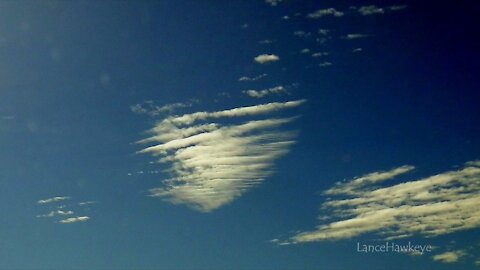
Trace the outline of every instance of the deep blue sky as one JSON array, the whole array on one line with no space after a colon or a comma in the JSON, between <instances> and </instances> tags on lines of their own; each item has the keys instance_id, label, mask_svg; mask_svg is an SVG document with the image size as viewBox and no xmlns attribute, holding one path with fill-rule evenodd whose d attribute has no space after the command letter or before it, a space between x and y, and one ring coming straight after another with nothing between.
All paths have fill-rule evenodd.
<instances>
[{"instance_id":1,"label":"deep blue sky","mask_svg":"<svg viewBox=\"0 0 480 270\"><path fill-rule=\"evenodd\" d=\"M319 206L326 200L320 194L338 181L409 164L417 168L400 181L416 180L462 167L464 163L478 159L480 151L479 106L480 35L479 22L480 6L469 1L444 2L422 1L284 1L273 7L264 1L0 1L0 215L0 269L446 269L474 269L480 255L472 249L479 244L479 228L431 238L417 236L401 240L436 245L439 253L451 250L469 250L455 265L431 260L433 255L361 254L355 251L357 241L368 241L379 238L368 234L356 238L281 246L268 242L274 238L287 239L299 231L311 231L318 225ZM289 153L275 161L274 174L229 203L207 213L147 196L151 188L158 187L167 176L164 172L145 173L165 169L152 156L135 153L145 147L134 143L146 137L145 131L170 114L152 115L133 113L131 106L151 101L158 106L175 103L190 104L170 113L174 115L202 111L219 111L232 108L305 99L306 103L285 113L279 112L275 116L302 116L283 128L299 132ZM76 215L89 217L89 221L63 224L57 219L36 217L54 210L61 202L40 204L36 201L57 196L69 196L64 202ZM359 14L351 5L386 7L394 5L408 5L406 9L365 16ZM288 95L270 95L257 99L243 94L242 90L271 88L282 85L288 90ZM345 12L342 17L326 16L317 19L306 18L307 14L327 7ZM259 54L276 54L281 61L267 64L256 64L253 59ZM318 28L330 30L325 44L316 42ZM305 48L330 54L317 58L299 52ZM241 76L253 77L264 73L269 75L252 83L238 81ZM365 34L364 38L346 40L347 34ZM296 37L294 31L311 32L310 36ZM85 201L96 201L88 205L77 205ZM318 65L326 62L332 63L327 68ZM235 120L227 119L223 124L233 124ZM268 38L272 44L259 44Z\"/></svg>"}]
</instances>

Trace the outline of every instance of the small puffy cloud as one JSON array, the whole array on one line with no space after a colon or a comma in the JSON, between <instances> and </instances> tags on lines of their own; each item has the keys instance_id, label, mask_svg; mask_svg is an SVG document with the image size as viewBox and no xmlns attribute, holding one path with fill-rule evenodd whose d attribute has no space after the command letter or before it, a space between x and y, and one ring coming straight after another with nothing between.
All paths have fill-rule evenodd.
<instances>
[{"instance_id":1,"label":"small puffy cloud","mask_svg":"<svg viewBox=\"0 0 480 270\"><path fill-rule=\"evenodd\" d=\"M363 49L361 48L356 48L351 51L354 53L355 53L363 51Z\"/></svg>"},{"instance_id":2,"label":"small puffy cloud","mask_svg":"<svg viewBox=\"0 0 480 270\"><path fill-rule=\"evenodd\" d=\"M380 8L374 5L371 5L367 6L363 6L358 9L358 11L361 15L365 16L377 14L384 14L385 12L383 8Z\"/></svg>"},{"instance_id":3,"label":"small puffy cloud","mask_svg":"<svg viewBox=\"0 0 480 270\"><path fill-rule=\"evenodd\" d=\"M325 36L329 34L330 32L330 30L321 28L319 29L318 30L318 34Z\"/></svg>"},{"instance_id":4,"label":"small puffy cloud","mask_svg":"<svg viewBox=\"0 0 480 270\"><path fill-rule=\"evenodd\" d=\"M241 91L245 94L251 97L257 98L261 98L268 95L273 94L286 94L288 93L286 89L282 86L278 86L270 88L261 90L249 90Z\"/></svg>"},{"instance_id":5,"label":"small puffy cloud","mask_svg":"<svg viewBox=\"0 0 480 270\"><path fill-rule=\"evenodd\" d=\"M85 222L91 218L87 216L80 216L78 217L73 217L65 219L59 221L59 223L66 224L68 224L80 222Z\"/></svg>"},{"instance_id":6,"label":"small puffy cloud","mask_svg":"<svg viewBox=\"0 0 480 270\"><path fill-rule=\"evenodd\" d=\"M284 0L265 0L266 3L272 6L276 6Z\"/></svg>"},{"instance_id":7,"label":"small puffy cloud","mask_svg":"<svg viewBox=\"0 0 480 270\"><path fill-rule=\"evenodd\" d=\"M269 75L265 73L258 75L254 77L243 76L239 78L239 81L245 82L252 81L256 81L261 79Z\"/></svg>"},{"instance_id":8,"label":"small puffy cloud","mask_svg":"<svg viewBox=\"0 0 480 270\"><path fill-rule=\"evenodd\" d=\"M280 60L280 59L277 55L273 54L263 54L256 56L254 59L254 61L260 64L264 64L272 62L276 62Z\"/></svg>"},{"instance_id":9,"label":"small puffy cloud","mask_svg":"<svg viewBox=\"0 0 480 270\"><path fill-rule=\"evenodd\" d=\"M457 262L463 257L468 254L463 250L457 250L455 251L450 251L439 254L432 257L432 258L434 261L438 261L444 263L453 263Z\"/></svg>"},{"instance_id":10,"label":"small puffy cloud","mask_svg":"<svg viewBox=\"0 0 480 270\"><path fill-rule=\"evenodd\" d=\"M306 100L297 100L282 103L277 102L210 112L196 112L179 116L170 116L155 125L149 132L152 136L138 142L151 144L139 152L154 155L160 163L167 164L167 173L171 176L162 181L163 186L150 189L151 197L159 197L174 204L184 204L203 212L209 212L231 202L252 188L258 185L274 172L274 161L288 152L290 147L295 141L296 132L278 129L295 120L295 117L287 118L273 118L271 114L300 106ZM244 122L244 118L253 116L257 119ZM215 119L226 119L230 119L227 124L222 121L214 122Z\"/></svg>"},{"instance_id":11,"label":"small puffy cloud","mask_svg":"<svg viewBox=\"0 0 480 270\"><path fill-rule=\"evenodd\" d=\"M305 54L310 53L310 49L306 48L305 48L301 50L300 53Z\"/></svg>"},{"instance_id":12,"label":"small puffy cloud","mask_svg":"<svg viewBox=\"0 0 480 270\"><path fill-rule=\"evenodd\" d=\"M40 204L46 204L50 203L57 202L69 199L71 198L67 196L56 196L58 197L47 198L49 199L38 200L37 203Z\"/></svg>"},{"instance_id":13,"label":"small puffy cloud","mask_svg":"<svg viewBox=\"0 0 480 270\"><path fill-rule=\"evenodd\" d=\"M385 185L386 181L414 170L414 166L403 166L384 172L373 172L346 182L339 183L324 192L324 196L334 196L322 204L321 209L327 213L318 218L325 223L317 226L315 230L298 233L289 239L288 243L297 243L346 239L369 233L375 233L388 240L416 236L433 237L480 227L480 208L476 207L480 204L480 166L470 162L457 171L449 171L416 180L403 182L391 185ZM452 253L437 258L444 258L452 257Z\"/></svg>"},{"instance_id":14,"label":"small puffy cloud","mask_svg":"<svg viewBox=\"0 0 480 270\"><path fill-rule=\"evenodd\" d=\"M344 13L340 11L338 11L334 8L328 8L326 9L320 9L314 12L307 15L307 18L313 19L317 19L325 16L329 16L340 17L344 15Z\"/></svg>"}]
</instances>

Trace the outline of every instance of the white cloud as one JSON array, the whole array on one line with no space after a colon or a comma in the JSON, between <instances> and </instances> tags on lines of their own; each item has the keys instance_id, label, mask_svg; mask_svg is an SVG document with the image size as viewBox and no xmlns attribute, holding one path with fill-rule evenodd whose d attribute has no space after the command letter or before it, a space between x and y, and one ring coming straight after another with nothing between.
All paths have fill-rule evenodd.
<instances>
[{"instance_id":1,"label":"white cloud","mask_svg":"<svg viewBox=\"0 0 480 270\"><path fill-rule=\"evenodd\" d=\"M349 34L345 36L342 38L349 40L364 38L370 37L372 35L360 34Z\"/></svg>"},{"instance_id":2,"label":"white cloud","mask_svg":"<svg viewBox=\"0 0 480 270\"><path fill-rule=\"evenodd\" d=\"M242 76L244 77L239 78L239 81L256 81L265 77L268 76L266 73L264 73L257 76L253 77Z\"/></svg>"},{"instance_id":3,"label":"white cloud","mask_svg":"<svg viewBox=\"0 0 480 270\"><path fill-rule=\"evenodd\" d=\"M360 52L364 50L361 48L356 48L352 50L353 53Z\"/></svg>"},{"instance_id":4,"label":"white cloud","mask_svg":"<svg viewBox=\"0 0 480 270\"><path fill-rule=\"evenodd\" d=\"M368 233L376 233L388 240L420 235L427 237L433 237L459 231L471 229L480 227L480 208L476 207L480 204L480 168L477 163L467 163L464 168L456 171L450 171L417 180L387 186L383 183L389 179L406 173L412 170L413 166L402 166L386 172L376 172L359 177L347 182L339 183L323 193L327 196L341 197L328 200L322 204L321 209L329 213L321 216L319 220L328 219L336 219L328 223L317 226L316 230L299 233L290 238L289 243L295 243L346 239Z\"/></svg>"},{"instance_id":5,"label":"white cloud","mask_svg":"<svg viewBox=\"0 0 480 270\"><path fill-rule=\"evenodd\" d=\"M260 90L249 90L241 91L245 94L251 97L257 98L261 98L268 95L273 94L288 94L288 91L282 86L277 86L271 88Z\"/></svg>"},{"instance_id":6,"label":"white cloud","mask_svg":"<svg viewBox=\"0 0 480 270\"><path fill-rule=\"evenodd\" d=\"M319 30L318 28L318 34L325 36L329 34L330 30L326 29L324 29L320 28Z\"/></svg>"},{"instance_id":7,"label":"white cloud","mask_svg":"<svg viewBox=\"0 0 480 270\"><path fill-rule=\"evenodd\" d=\"M307 37L311 36L311 33L309 32L307 32L299 30L294 32L293 31L293 35L299 37L304 38L302 37Z\"/></svg>"},{"instance_id":8,"label":"white cloud","mask_svg":"<svg viewBox=\"0 0 480 270\"><path fill-rule=\"evenodd\" d=\"M340 17L344 15L344 13L340 11L338 11L334 8L328 8L326 9L320 9L314 12L307 15L307 18L316 19L320 18L324 16L331 16Z\"/></svg>"},{"instance_id":9,"label":"white cloud","mask_svg":"<svg viewBox=\"0 0 480 270\"><path fill-rule=\"evenodd\" d=\"M367 6L363 6L358 9L358 11L360 14L364 16L378 14L384 14L385 12L383 8L380 8L374 5L371 5Z\"/></svg>"},{"instance_id":10,"label":"white cloud","mask_svg":"<svg viewBox=\"0 0 480 270\"><path fill-rule=\"evenodd\" d=\"M305 48L301 50L300 53L305 54L310 52L310 49L306 48Z\"/></svg>"},{"instance_id":11,"label":"white cloud","mask_svg":"<svg viewBox=\"0 0 480 270\"><path fill-rule=\"evenodd\" d=\"M289 146L294 143L295 132L279 130L280 127L291 122L296 118L271 118L235 123L235 118L240 117L266 115L282 110L299 106L306 101L300 100L281 103L271 103L214 112L198 112L186 115L169 117L159 123L150 131L153 136L140 142L155 142L156 144L140 151L140 153L149 153L160 158L157 162L169 164L167 172L171 177L163 181L163 187L149 189L152 197L158 197L175 204L185 204L199 211L208 212L229 203L253 187L257 185L274 172L274 161L289 151ZM197 125L192 125L198 121L203 121L218 118L233 118L228 124L214 123L204 123Z\"/></svg>"},{"instance_id":12,"label":"white cloud","mask_svg":"<svg viewBox=\"0 0 480 270\"><path fill-rule=\"evenodd\" d=\"M67 224L79 222L84 222L90 219L90 217L86 216L80 216L78 217L73 217L61 220L59 222L63 224Z\"/></svg>"},{"instance_id":13,"label":"white cloud","mask_svg":"<svg viewBox=\"0 0 480 270\"><path fill-rule=\"evenodd\" d=\"M96 203L95 201L87 201L83 202L79 202L78 205L81 206L93 204L97 204Z\"/></svg>"},{"instance_id":14,"label":"white cloud","mask_svg":"<svg viewBox=\"0 0 480 270\"><path fill-rule=\"evenodd\" d=\"M56 196L58 197L54 197L50 198L37 201L38 204L45 204L55 202L66 200L71 198L67 196Z\"/></svg>"},{"instance_id":15,"label":"white cloud","mask_svg":"<svg viewBox=\"0 0 480 270\"><path fill-rule=\"evenodd\" d=\"M277 55L273 54L263 54L256 56L254 59L254 61L260 64L263 64L272 62L276 62L280 60L280 59Z\"/></svg>"},{"instance_id":16,"label":"white cloud","mask_svg":"<svg viewBox=\"0 0 480 270\"><path fill-rule=\"evenodd\" d=\"M72 211L65 211L61 210L57 210L55 211L51 211L47 214L39 215L37 215L38 218L47 217L52 217L60 215L60 216L67 215L71 215L75 213Z\"/></svg>"},{"instance_id":17,"label":"white cloud","mask_svg":"<svg viewBox=\"0 0 480 270\"><path fill-rule=\"evenodd\" d=\"M467 254L464 250L457 250L455 251L450 251L439 254L432 257L432 258L434 261L438 261L444 263L453 263L457 262L463 257Z\"/></svg>"},{"instance_id":18,"label":"white cloud","mask_svg":"<svg viewBox=\"0 0 480 270\"><path fill-rule=\"evenodd\" d=\"M272 6L276 6L284 0L266 0L264 1Z\"/></svg>"},{"instance_id":19,"label":"white cloud","mask_svg":"<svg viewBox=\"0 0 480 270\"><path fill-rule=\"evenodd\" d=\"M317 53L313 53L311 56L316 58L318 57L330 55L329 54L328 52L315 52Z\"/></svg>"}]
</instances>

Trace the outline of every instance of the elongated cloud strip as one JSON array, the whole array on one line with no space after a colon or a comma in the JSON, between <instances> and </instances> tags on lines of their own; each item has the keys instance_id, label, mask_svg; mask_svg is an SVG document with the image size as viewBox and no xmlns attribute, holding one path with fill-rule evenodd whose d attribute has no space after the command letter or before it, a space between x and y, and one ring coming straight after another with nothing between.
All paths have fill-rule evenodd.
<instances>
[{"instance_id":1,"label":"elongated cloud strip","mask_svg":"<svg viewBox=\"0 0 480 270\"><path fill-rule=\"evenodd\" d=\"M197 125L192 125L198 121L204 121L210 119L265 115L278 111L296 107L304 103L304 99L282 103L271 103L214 112L198 112L186 115L170 117L160 122L151 130L154 135L139 142L156 144L139 151L161 157L158 162L169 164L169 169L165 171L171 176L162 182L164 186L150 189L151 196L161 198L175 204L185 204L199 211L209 212L230 202L261 182L274 172L274 161L289 151L289 146L293 144L296 132L280 130L280 127L293 121L297 117L283 118L271 118L230 123L236 119L231 119L228 124L212 123L201 123Z\"/></svg>"},{"instance_id":2,"label":"elongated cloud strip","mask_svg":"<svg viewBox=\"0 0 480 270\"><path fill-rule=\"evenodd\" d=\"M463 169L455 171L449 171L421 179L388 186L384 186L384 181L413 170L413 166L403 166L387 172L376 172L357 178L345 183L339 183L323 194L342 197L329 200L322 204L321 209L329 214L318 218L322 220L337 219L335 221L317 226L316 230L299 233L292 237L286 243L296 243L345 239L368 233L376 233L388 240L420 235L427 237L433 237L454 232L476 228L480 227L480 167L478 162L468 162Z\"/></svg>"},{"instance_id":3,"label":"elongated cloud strip","mask_svg":"<svg viewBox=\"0 0 480 270\"><path fill-rule=\"evenodd\" d=\"M329 8L325 9L320 9L314 12L307 15L307 18L313 19L317 19L322 17L327 16L341 17L345 14L343 12L339 11L334 8Z\"/></svg>"},{"instance_id":4,"label":"elongated cloud strip","mask_svg":"<svg viewBox=\"0 0 480 270\"><path fill-rule=\"evenodd\" d=\"M255 62L260 64L264 64L268 63L275 62L279 61L280 59L277 55L273 54L263 54L256 56L254 59Z\"/></svg>"},{"instance_id":5,"label":"elongated cloud strip","mask_svg":"<svg viewBox=\"0 0 480 270\"><path fill-rule=\"evenodd\" d=\"M377 14L384 14L385 12L383 8L377 7L374 5L371 5L367 6L363 6L358 9L358 11L361 15L365 16Z\"/></svg>"},{"instance_id":6,"label":"elongated cloud strip","mask_svg":"<svg viewBox=\"0 0 480 270\"><path fill-rule=\"evenodd\" d=\"M84 222L90 219L88 216L81 216L77 217L73 217L61 220L59 222L63 224L67 224L79 222Z\"/></svg>"},{"instance_id":7,"label":"elongated cloud strip","mask_svg":"<svg viewBox=\"0 0 480 270\"><path fill-rule=\"evenodd\" d=\"M444 263L454 263L458 261L467 254L464 250L458 250L454 251L450 251L439 254L432 257L432 258L434 261L438 261Z\"/></svg>"},{"instance_id":8,"label":"elongated cloud strip","mask_svg":"<svg viewBox=\"0 0 480 270\"><path fill-rule=\"evenodd\" d=\"M241 91L245 94L251 97L257 98L261 98L268 95L275 94L286 94L288 93L284 86L277 86L271 88L260 90L249 90Z\"/></svg>"},{"instance_id":9,"label":"elongated cloud strip","mask_svg":"<svg viewBox=\"0 0 480 270\"><path fill-rule=\"evenodd\" d=\"M253 77L242 76L244 77L239 78L239 81L256 81L265 77L268 76L266 73L264 73L257 76Z\"/></svg>"},{"instance_id":10,"label":"elongated cloud strip","mask_svg":"<svg viewBox=\"0 0 480 270\"><path fill-rule=\"evenodd\" d=\"M50 198L37 201L38 204L45 204L49 203L62 201L65 200L70 199L70 197L66 196L56 196L58 197L54 197Z\"/></svg>"}]
</instances>

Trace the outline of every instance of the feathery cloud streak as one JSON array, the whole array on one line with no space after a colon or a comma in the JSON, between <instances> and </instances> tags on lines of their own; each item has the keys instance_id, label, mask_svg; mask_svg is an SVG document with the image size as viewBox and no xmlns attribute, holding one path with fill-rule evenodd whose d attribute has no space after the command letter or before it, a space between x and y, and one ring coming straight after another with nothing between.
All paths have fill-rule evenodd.
<instances>
[{"instance_id":1,"label":"feathery cloud streak","mask_svg":"<svg viewBox=\"0 0 480 270\"><path fill-rule=\"evenodd\" d=\"M270 118L259 120L253 120L232 124L209 123L193 124L198 121L223 118L229 118L233 120L238 117L266 115L279 111L300 106L306 100L299 100L281 103L271 103L214 112L198 112L181 116L175 116L169 117L160 122L150 131L153 136L140 141L140 143L155 143L139 152L148 153L154 156L160 156L159 162L170 164L167 172L171 177L163 181L163 187L154 188L150 190L151 196L160 197L174 204L185 204L199 211L208 212L229 203L253 187L257 185L274 172L274 161L289 151L289 146L294 143L295 132L279 130L280 127L293 121L296 117L286 118Z\"/></svg>"},{"instance_id":2,"label":"feathery cloud streak","mask_svg":"<svg viewBox=\"0 0 480 270\"><path fill-rule=\"evenodd\" d=\"M345 239L368 233L376 233L388 240L409 237L415 235L422 235L426 237L433 237L454 232L476 228L480 227L480 209L476 206L480 205L480 162L468 162L462 170L450 171L413 181L409 181L389 186L380 186L384 181L413 170L413 166L403 166L387 172L376 172L339 184L324 192L324 195L341 196L324 202L321 209L330 213L330 217L322 216L318 218L321 220L333 218L338 220L325 224L319 225L315 230L299 233L290 238L286 243L296 243Z\"/></svg>"}]
</instances>

